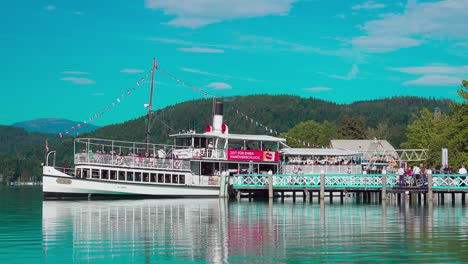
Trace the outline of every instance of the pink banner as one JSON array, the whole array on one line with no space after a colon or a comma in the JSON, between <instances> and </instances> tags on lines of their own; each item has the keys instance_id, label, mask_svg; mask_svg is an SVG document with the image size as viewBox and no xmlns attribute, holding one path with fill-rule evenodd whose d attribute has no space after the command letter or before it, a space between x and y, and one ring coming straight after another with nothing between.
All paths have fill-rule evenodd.
<instances>
[{"instance_id":1,"label":"pink banner","mask_svg":"<svg viewBox=\"0 0 468 264\"><path fill-rule=\"evenodd\" d=\"M280 153L271 151L251 150L239 150L229 149L227 153L227 156L228 160L249 161L263 161L278 162L279 160L279 154Z\"/></svg>"}]
</instances>

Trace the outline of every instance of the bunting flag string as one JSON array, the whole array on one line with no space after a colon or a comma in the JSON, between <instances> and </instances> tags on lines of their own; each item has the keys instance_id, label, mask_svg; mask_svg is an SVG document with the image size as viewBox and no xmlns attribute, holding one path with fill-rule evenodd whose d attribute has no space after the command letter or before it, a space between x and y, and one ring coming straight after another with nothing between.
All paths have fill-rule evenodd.
<instances>
[{"instance_id":1,"label":"bunting flag string","mask_svg":"<svg viewBox=\"0 0 468 264\"><path fill-rule=\"evenodd\" d=\"M157 71L163 76L173 81L178 85L180 85L186 88L190 89L204 97L221 97L211 93L206 89L201 88L191 84L191 83L184 80L178 78L174 75L172 74L168 71L164 69L158 68Z\"/></svg>"},{"instance_id":2,"label":"bunting flag string","mask_svg":"<svg viewBox=\"0 0 468 264\"><path fill-rule=\"evenodd\" d=\"M240 117L240 119L245 120L251 123L251 124L255 123L255 126L259 127L264 128L266 132L268 132L273 135L277 135L281 134L277 130L267 126L259 122L253 118L242 112L237 109L235 109L235 111L236 115ZM288 140L294 141L299 144L303 145L305 147L320 147L320 146L314 143L309 142L295 138L283 134L281 136L287 139Z\"/></svg>"},{"instance_id":3,"label":"bunting flag string","mask_svg":"<svg viewBox=\"0 0 468 264\"><path fill-rule=\"evenodd\" d=\"M151 69L145 73L143 77L139 78L136 82L136 87L134 86L130 89L128 89L109 104L106 104L103 110L98 111L90 115L88 119L69 128L71 131L76 133L77 137L79 134L79 130L90 123L99 118L103 116L107 112L111 110L123 102L122 100L127 96L132 95L131 90L136 91L138 87L144 84L147 79L144 77L149 78L153 70ZM187 88L200 95L204 97L220 97L209 92L205 89L193 85L189 82L180 79L166 70L158 67L156 70L161 75L173 81L177 84ZM264 125L258 121L236 109L236 115L239 116L248 122L257 126L265 129L265 131L273 135L279 135L280 133L276 130L271 127ZM285 135L281 135L289 140L293 140L308 147L319 147L315 144L299 140ZM65 135L69 135L70 133L68 129L63 132L59 132L58 135L61 139ZM108 106L111 104L112 108Z\"/></svg>"},{"instance_id":4,"label":"bunting flag string","mask_svg":"<svg viewBox=\"0 0 468 264\"><path fill-rule=\"evenodd\" d=\"M99 118L104 116L105 113L110 111L117 106L122 103L124 98L131 95L131 90L136 91L136 87L132 87L131 89L126 89L124 93L121 93L121 95L116 97L117 98L108 104L107 104L100 110L90 114L88 118L82 122L76 124L72 126L64 131L58 133L58 138L62 138L69 135L74 132L77 137L79 135L79 131L85 126ZM146 81L145 77L140 77L136 83L136 86L139 87ZM147 78L151 75L152 69L151 69L143 75ZM112 107L111 109L110 104Z\"/></svg>"}]
</instances>

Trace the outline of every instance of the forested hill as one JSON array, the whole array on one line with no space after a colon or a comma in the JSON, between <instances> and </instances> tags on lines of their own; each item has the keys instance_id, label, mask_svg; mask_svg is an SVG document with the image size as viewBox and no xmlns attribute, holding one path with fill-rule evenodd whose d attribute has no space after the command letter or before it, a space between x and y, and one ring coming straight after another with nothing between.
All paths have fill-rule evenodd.
<instances>
[{"instance_id":1,"label":"forested hill","mask_svg":"<svg viewBox=\"0 0 468 264\"><path fill-rule=\"evenodd\" d=\"M450 100L438 100L413 97L401 97L378 100L358 102L347 105L341 105L316 99L283 95L279 96L261 95L224 98L224 121L229 127L230 133L268 134L271 129L280 133L286 132L301 122L312 120L321 123L328 121L335 125L347 119L358 118L363 121L365 129L375 128L384 123L389 131L387 139L396 147L407 139L405 135L407 125L411 123L413 114L418 115L421 109L428 108L431 112L438 106L443 113L449 111ZM57 165L62 166L72 166L73 138L68 136L60 139L56 135L50 134L31 133L19 128L7 126L0 126L0 174L4 174L3 183L19 179L28 181L32 175L40 181L41 171L40 163L44 161L45 140L48 139L50 150L57 150ZM151 141L157 143L172 143L168 136L183 130L194 129L203 133L206 125L211 124L211 116L213 99L203 99L178 104L155 112L153 116L153 121ZM87 134L82 134L81 137L91 137L144 142L145 136L145 123L146 115L142 117L119 124L106 126ZM264 127L268 127L268 133Z\"/></svg>"},{"instance_id":2,"label":"forested hill","mask_svg":"<svg viewBox=\"0 0 468 264\"><path fill-rule=\"evenodd\" d=\"M432 112L437 106L443 112L449 111L450 100L439 100L414 97L398 97L378 100L357 102L349 105L342 105L316 99L284 95L277 96L265 95L224 98L224 121L229 127L230 133L242 133L267 134L265 128L259 126L256 122L272 129L281 133L286 132L300 122L311 120L321 123L327 121L336 124L345 118L360 118L364 123L365 128L375 128L382 124L387 124L389 131L389 141L396 147L405 140L405 130L407 125L411 123L413 114L419 114L420 109L427 108ZM208 99L181 103L158 111L154 114L151 141L160 143L167 142L169 135L184 130L194 129L203 132L206 125L211 124L211 112L213 100ZM134 141L144 141L145 135L145 122L146 116L120 124L107 126L85 136Z\"/></svg>"}]
</instances>

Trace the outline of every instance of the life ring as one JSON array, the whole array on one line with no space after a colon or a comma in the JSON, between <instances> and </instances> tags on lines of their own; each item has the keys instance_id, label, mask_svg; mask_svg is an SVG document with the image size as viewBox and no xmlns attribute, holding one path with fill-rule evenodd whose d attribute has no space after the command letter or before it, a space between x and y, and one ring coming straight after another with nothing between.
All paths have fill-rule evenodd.
<instances>
[{"instance_id":1,"label":"life ring","mask_svg":"<svg viewBox=\"0 0 468 264\"><path fill-rule=\"evenodd\" d=\"M175 169L179 169L181 164L180 165L180 161L176 160L175 162L174 160L173 166Z\"/></svg>"},{"instance_id":2,"label":"life ring","mask_svg":"<svg viewBox=\"0 0 468 264\"><path fill-rule=\"evenodd\" d=\"M346 170L348 174L351 174L352 171L350 167L346 167L348 168Z\"/></svg>"},{"instance_id":3,"label":"life ring","mask_svg":"<svg viewBox=\"0 0 468 264\"><path fill-rule=\"evenodd\" d=\"M122 165L123 164L122 159L121 157L117 157L116 161L117 165Z\"/></svg>"}]
</instances>

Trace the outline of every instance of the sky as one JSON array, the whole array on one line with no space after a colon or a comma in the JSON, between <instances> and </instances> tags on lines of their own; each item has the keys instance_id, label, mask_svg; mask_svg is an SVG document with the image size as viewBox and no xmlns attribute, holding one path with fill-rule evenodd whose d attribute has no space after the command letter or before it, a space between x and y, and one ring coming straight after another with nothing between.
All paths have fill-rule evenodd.
<instances>
[{"instance_id":1,"label":"sky","mask_svg":"<svg viewBox=\"0 0 468 264\"><path fill-rule=\"evenodd\" d=\"M145 76L151 68L154 56L160 69L156 72L153 109L158 109L184 101L205 98L257 94L291 94L307 98L312 97L343 104L359 101L401 96L420 96L460 100L456 93L463 78L468 78L468 0L419 1L315 0L122 0L29 1L6 1L0 10L0 53L1 103L0 124L7 125L20 121L52 117L91 122L100 126L120 122L146 115L144 104L149 102L149 78Z\"/></svg>"}]
</instances>

